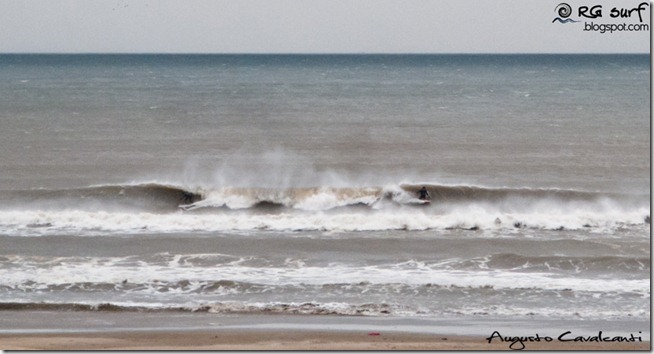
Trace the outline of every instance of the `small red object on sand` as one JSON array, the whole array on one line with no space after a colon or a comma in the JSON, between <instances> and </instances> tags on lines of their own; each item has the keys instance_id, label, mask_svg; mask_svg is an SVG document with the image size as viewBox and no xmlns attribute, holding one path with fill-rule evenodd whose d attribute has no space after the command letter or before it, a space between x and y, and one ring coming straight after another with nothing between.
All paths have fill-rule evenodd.
<instances>
[{"instance_id":1,"label":"small red object on sand","mask_svg":"<svg viewBox=\"0 0 654 354\"><path fill-rule=\"evenodd\" d=\"M369 333L368 334L368 335L373 336L378 336L381 334L378 332L371 332Z\"/></svg>"}]
</instances>

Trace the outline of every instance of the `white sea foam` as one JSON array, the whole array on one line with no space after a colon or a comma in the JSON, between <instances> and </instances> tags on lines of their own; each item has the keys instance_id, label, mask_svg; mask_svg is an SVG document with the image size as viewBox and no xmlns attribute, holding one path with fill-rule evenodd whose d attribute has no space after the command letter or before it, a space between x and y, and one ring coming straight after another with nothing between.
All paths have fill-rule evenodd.
<instances>
[{"instance_id":1,"label":"white sea foam","mask_svg":"<svg viewBox=\"0 0 654 354\"><path fill-rule=\"evenodd\" d=\"M645 227L645 218L649 213L649 208L636 208L629 210L607 208L603 210L546 208L510 213L480 205L471 204L454 207L447 211L414 207L399 207L365 210L310 211L310 205L316 207L325 202L322 194L317 194L303 206L308 210L283 210L279 212L252 212L248 210L210 213L196 213L180 211L169 213L90 211L84 210L66 210L56 211L48 210L0 211L0 232L11 236L45 235L65 232L81 235L120 233L247 231L262 230L281 231L357 231L470 229L493 230L513 230L520 228L555 230L560 229L609 232L626 227ZM237 208L238 201L231 200L231 205ZM362 202L369 201L368 197L361 197Z\"/></svg>"},{"instance_id":2,"label":"white sea foam","mask_svg":"<svg viewBox=\"0 0 654 354\"><path fill-rule=\"evenodd\" d=\"M191 293L205 286L207 282L228 281L266 286L318 286L338 284L424 286L466 288L487 288L496 290L519 289L607 293L631 293L649 297L649 279L598 279L580 276L566 276L560 273L537 271L526 273L500 269L488 270L455 270L443 268L441 264L417 261L361 266L353 264L332 262L329 267L309 265L299 262L286 262L277 266L260 267L244 264L243 258L206 267L180 262L180 257L165 257L156 262L119 257L60 257L45 264L39 259L24 257L11 259L11 263L17 266L0 269L0 278L5 286L18 287L39 287L70 284L120 284L124 281L148 285L138 291L157 293L157 288L166 284L184 282L184 286L166 287L165 292L171 294ZM223 289L225 294L230 293L230 289Z\"/></svg>"}]
</instances>

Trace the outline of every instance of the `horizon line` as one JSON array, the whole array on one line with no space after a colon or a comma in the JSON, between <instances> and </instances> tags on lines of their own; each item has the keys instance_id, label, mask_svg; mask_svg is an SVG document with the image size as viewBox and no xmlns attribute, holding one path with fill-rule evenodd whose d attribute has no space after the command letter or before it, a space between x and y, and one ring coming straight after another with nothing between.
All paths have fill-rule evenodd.
<instances>
[{"instance_id":1,"label":"horizon line","mask_svg":"<svg viewBox=\"0 0 654 354\"><path fill-rule=\"evenodd\" d=\"M432 55L651 55L651 52L489 52L485 53L473 52L430 52L426 53L420 52L408 52L404 53L390 52L338 52L334 53L324 52L0 52L0 55L199 55L254 55L270 55L291 56L295 55L300 56L326 56L331 55L338 56L355 55L368 56L381 55L394 56L411 55L416 56L423 55L427 56Z\"/></svg>"}]
</instances>

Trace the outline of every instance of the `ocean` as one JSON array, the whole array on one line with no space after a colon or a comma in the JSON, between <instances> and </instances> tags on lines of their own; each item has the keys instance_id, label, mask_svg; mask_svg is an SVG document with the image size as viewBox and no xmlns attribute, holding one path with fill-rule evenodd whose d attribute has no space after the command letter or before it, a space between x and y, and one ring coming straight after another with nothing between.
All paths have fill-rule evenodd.
<instances>
[{"instance_id":1,"label":"ocean","mask_svg":"<svg viewBox=\"0 0 654 354\"><path fill-rule=\"evenodd\" d=\"M649 338L650 304L651 110L650 106L650 55L0 55L0 310L14 312L13 321L0 323L0 330L21 330L20 319L42 310L52 313L183 313L190 316L304 315L328 319L358 317L401 321L439 319L469 323L477 321L563 321L570 324L594 321L637 323L637 330ZM425 185L431 197L429 205L417 198L417 190ZM55 320L34 327L41 330L58 328Z\"/></svg>"}]
</instances>

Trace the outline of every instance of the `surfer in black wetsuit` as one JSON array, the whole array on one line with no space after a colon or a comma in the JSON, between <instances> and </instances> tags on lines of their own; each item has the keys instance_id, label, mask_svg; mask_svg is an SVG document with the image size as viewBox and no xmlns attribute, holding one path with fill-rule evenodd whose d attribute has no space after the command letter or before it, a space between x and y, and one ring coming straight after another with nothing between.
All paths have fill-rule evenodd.
<instances>
[{"instance_id":1,"label":"surfer in black wetsuit","mask_svg":"<svg viewBox=\"0 0 654 354\"><path fill-rule=\"evenodd\" d=\"M420 201L421 200L429 200L430 198L430 196L428 190L423 186L418 192Z\"/></svg>"},{"instance_id":2,"label":"surfer in black wetsuit","mask_svg":"<svg viewBox=\"0 0 654 354\"><path fill-rule=\"evenodd\" d=\"M185 191L183 191L182 194L182 198L184 202L188 204L193 202L195 194Z\"/></svg>"}]
</instances>

